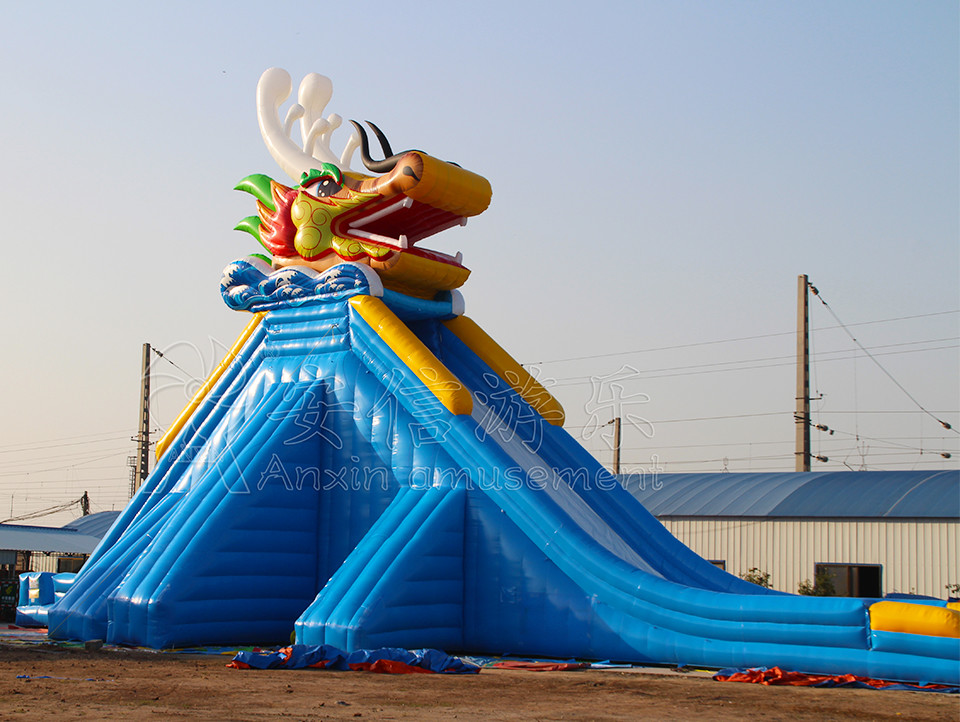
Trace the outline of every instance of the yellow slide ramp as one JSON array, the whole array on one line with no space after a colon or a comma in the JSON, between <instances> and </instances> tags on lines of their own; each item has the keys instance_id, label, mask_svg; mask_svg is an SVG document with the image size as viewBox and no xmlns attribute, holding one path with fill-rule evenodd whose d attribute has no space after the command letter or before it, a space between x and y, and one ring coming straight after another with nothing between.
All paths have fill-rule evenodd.
<instances>
[{"instance_id":1,"label":"yellow slide ramp","mask_svg":"<svg viewBox=\"0 0 960 722\"><path fill-rule=\"evenodd\" d=\"M549 423L556 426L562 426L565 419L565 413L560 403L524 368L472 320L464 315L442 323L452 332Z\"/></svg>"}]
</instances>

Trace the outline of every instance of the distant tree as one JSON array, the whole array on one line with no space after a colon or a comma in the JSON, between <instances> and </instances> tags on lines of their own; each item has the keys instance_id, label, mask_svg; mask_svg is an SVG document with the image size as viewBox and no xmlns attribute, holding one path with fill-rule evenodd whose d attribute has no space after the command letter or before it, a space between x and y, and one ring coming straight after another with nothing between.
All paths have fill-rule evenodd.
<instances>
[{"instance_id":1,"label":"distant tree","mask_svg":"<svg viewBox=\"0 0 960 722\"><path fill-rule=\"evenodd\" d=\"M765 588L772 588L771 578L771 574L756 567L754 567L749 570L740 574L740 578L744 580Z\"/></svg>"},{"instance_id":2,"label":"distant tree","mask_svg":"<svg viewBox=\"0 0 960 722\"><path fill-rule=\"evenodd\" d=\"M836 596L836 590L832 579L829 573L825 571L821 571L815 574L814 581L811 583L809 579L803 581L798 584L797 593L801 595L814 596Z\"/></svg>"}]
</instances>

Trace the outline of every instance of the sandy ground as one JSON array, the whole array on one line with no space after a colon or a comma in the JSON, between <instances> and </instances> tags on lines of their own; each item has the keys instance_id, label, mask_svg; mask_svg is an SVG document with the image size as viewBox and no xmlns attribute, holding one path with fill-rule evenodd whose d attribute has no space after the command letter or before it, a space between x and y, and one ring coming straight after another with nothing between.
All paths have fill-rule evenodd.
<instances>
[{"instance_id":1,"label":"sandy ground","mask_svg":"<svg viewBox=\"0 0 960 722\"><path fill-rule=\"evenodd\" d=\"M45 645L0 645L0 719L156 719L179 718L231 720L295 719L300 720L344 719L407 720L441 719L486 720L757 719L774 720L870 719L960 720L960 700L957 696L916 692L772 687L748 684L715 682L705 673L684 673L668 670L585 670L565 672L540 672L486 669L477 675L392 675L314 670L236 670L225 667L231 656L169 654L116 650L89 651Z\"/></svg>"}]
</instances>

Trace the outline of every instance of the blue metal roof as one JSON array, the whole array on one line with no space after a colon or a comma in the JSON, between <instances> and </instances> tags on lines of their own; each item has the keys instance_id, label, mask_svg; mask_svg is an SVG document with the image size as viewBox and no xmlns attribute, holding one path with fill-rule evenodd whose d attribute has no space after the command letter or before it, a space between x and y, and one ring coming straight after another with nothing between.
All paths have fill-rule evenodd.
<instances>
[{"instance_id":1,"label":"blue metal roof","mask_svg":"<svg viewBox=\"0 0 960 722\"><path fill-rule=\"evenodd\" d=\"M121 512L117 511L104 511L79 517L62 528L67 529L74 529L80 533L100 538L104 536Z\"/></svg>"},{"instance_id":2,"label":"blue metal roof","mask_svg":"<svg viewBox=\"0 0 960 722\"><path fill-rule=\"evenodd\" d=\"M653 475L620 475L620 481L654 515L660 517L677 517L884 518L960 519L960 470L942 471L900 471L749 473L677 473Z\"/></svg>"},{"instance_id":3,"label":"blue metal roof","mask_svg":"<svg viewBox=\"0 0 960 722\"><path fill-rule=\"evenodd\" d=\"M79 518L61 528L7 524L0 524L0 550L9 550L66 553L71 554L90 554L121 512L111 511L89 515Z\"/></svg>"},{"instance_id":4,"label":"blue metal roof","mask_svg":"<svg viewBox=\"0 0 960 722\"><path fill-rule=\"evenodd\" d=\"M79 533L75 530L20 525L0 524L0 549L8 550L44 552L56 552L70 554L90 554L99 542L99 538Z\"/></svg>"}]
</instances>

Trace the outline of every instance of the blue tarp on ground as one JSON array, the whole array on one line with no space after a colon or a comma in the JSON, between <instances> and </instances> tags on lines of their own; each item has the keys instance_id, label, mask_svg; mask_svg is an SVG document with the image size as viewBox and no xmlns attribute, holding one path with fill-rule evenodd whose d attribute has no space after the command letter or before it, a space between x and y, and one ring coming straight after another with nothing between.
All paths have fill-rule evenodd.
<instances>
[{"instance_id":1,"label":"blue tarp on ground","mask_svg":"<svg viewBox=\"0 0 960 722\"><path fill-rule=\"evenodd\" d=\"M294 645L275 652L265 653L241 651L236 654L230 666L259 669L301 669L311 667L342 671L366 670L391 673L407 673L413 670L403 668L416 668L423 671L445 674L474 674L480 671L479 666L435 649L407 650L396 648L383 648L375 650L357 650L349 653L330 645ZM399 663L398 665L377 665L383 661Z\"/></svg>"}]
</instances>

